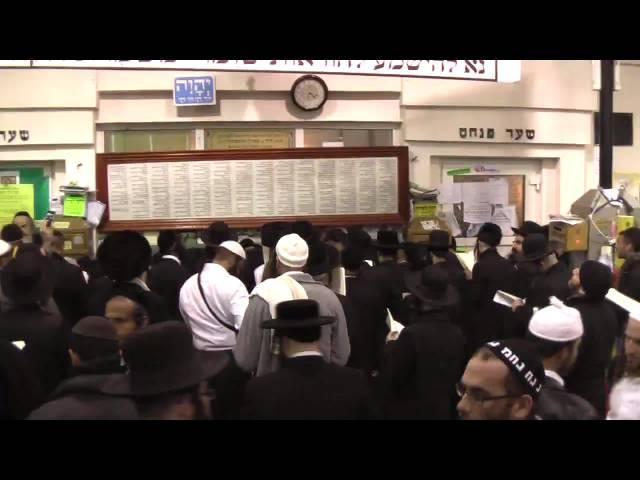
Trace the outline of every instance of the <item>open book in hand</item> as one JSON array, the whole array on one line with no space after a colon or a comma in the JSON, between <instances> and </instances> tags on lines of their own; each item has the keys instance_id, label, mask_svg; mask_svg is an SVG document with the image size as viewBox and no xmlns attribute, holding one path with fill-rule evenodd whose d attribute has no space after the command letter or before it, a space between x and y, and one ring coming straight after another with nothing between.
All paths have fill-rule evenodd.
<instances>
[{"instance_id":1,"label":"open book in hand","mask_svg":"<svg viewBox=\"0 0 640 480\"><path fill-rule=\"evenodd\" d=\"M394 318L388 308L387 310L387 324L389 328L390 332L395 332L400 333L404 328L404 326L398 322L394 320Z\"/></svg>"},{"instance_id":2,"label":"open book in hand","mask_svg":"<svg viewBox=\"0 0 640 480\"><path fill-rule=\"evenodd\" d=\"M632 298L625 295L621 293L615 288L610 288L606 294L605 298L629 312L636 311L640 311L640 303Z\"/></svg>"},{"instance_id":3,"label":"open book in hand","mask_svg":"<svg viewBox=\"0 0 640 480\"><path fill-rule=\"evenodd\" d=\"M475 255L473 250L465 252L455 252L455 254L458 258L464 268L470 272L473 271L473 268L476 262L475 259Z\"/></svg>"},{"instance_id":4,"label":"open book in hand","mask_svg":"<svg viewBox=\"0 0 640 480\"><path fill-rule=\"evenodd\" d=\"M498 290L494 296L493 301L498 304L506 306L511 308L516 301L524 302L524 300L514 295L508 293L501 290Z\"/></svg>"}]
</instances>

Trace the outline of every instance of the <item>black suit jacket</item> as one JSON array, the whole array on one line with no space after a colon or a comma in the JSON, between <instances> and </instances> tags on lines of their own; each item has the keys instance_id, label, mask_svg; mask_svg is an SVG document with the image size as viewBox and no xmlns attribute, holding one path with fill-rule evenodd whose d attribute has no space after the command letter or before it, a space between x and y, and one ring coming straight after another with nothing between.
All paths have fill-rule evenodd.
<instances>
[{"instance_id":1,"label":"black suit jacket","mask_svg":"<svg viewBox=\"0 0 640 480\"><path fill-rule=\"evenodd\" d=\"M493 298L497 290L509 290L513 284L515 272L511 262L499 254L495 248L491 248L480 254L478 260L473 269L467 301L468 313L473 316L472 338L469 339L473 350L487 341L501 338L506 320L506 312L493 302Z\"/></svg>"},{"instance_id":2,"label":"black suit jacket","mask_svg":"<svg viewBox=\"0 0 640 480\"><path fill-rule=\"evenodd\" d=\"M402 299L402 295L404 288L404 275L408 268L393 261L388 261L361 271L361 276L364 281L369 282L376 285L380 291L386 308L389 308L395 319L400 316Z\"/></svg>"},{"instance_id":3,"label":"black suit jacket","mask_svg":"<svg viewBox=\"0 0 640 480\"><path fill-rule=\"evenodd\" d=\"M384 344L388 329L386 322L386 302L380 287L375 283L368 281L361 274L354 278L346 277L346 296L349 300L354 313L352 321L347 317L351 350L348 366L362 370L368 373L381 368Z\"/></svg>"},{"instance_id":4,"label":"black suit jacket","mask_svg":"<svg viewBox=\"0 0 640 480\"><path fill-rule=\"evenodd\" d=\"M594 407L584 399L567 391L564 387L554 379L550 377L546 377L542 390L536 404L535 410L535 414L543 420L596 420L598 415Z\"/></svg>"},{"instance_id":5,"label":"black suit jacket","mask_svg":"<svg viewBox=\"0 0 640 480\"><path fill-rule=\"evenodd\" d=\"M449 314L442 312L423 313L416 321L404 329L397 340L388 343L385 350L385 363L382 375L385 393L385 414L387 418L398 419L455 419L455 385L462 375L465 364L465 339L460 329L449 321Z\"/></svg>"},{"instance_id":6,"label":"black suit jacket","mask_svg":"<svg viewBox=\"0 0 640 480\"><path fill-rule=\"evenodd\" d=\"M10 341L22 341L26 344L22 351L40 382L44 394L48 394L66 377L70 364L70 360L68 352L69 338L69 327L60 317L45 311L38 307L14 307L13 309L0 313L0 338Z\"/></svg>"},{"instance_id":7,"label":"black suit jacket","mask_svg":"<svg viewBox=\"0 0 640 480\"><path fill-rule=\"evenodd\" d=\"M151 267L148 277L148 285L151 290L164 299L171 317L176 320L181 320L181 316L179 310L179 303L180 289L189 277L187 270L180 264L174 260L169 258L163 258Z\"/></svg>"},{"instance_id":8,"label":"black suit jacket","mask_svg":"<svg viewBox=\"0 0 640 480\"><path fill-rule=\"evenodd\" d=\"M579 310L583 321L584 332L575 366L566 379L567 390L585 399L595 407L602 418L606 417L606 403L607 395L605 379L607 369L610 363L617 330L617 319L612 305L606 300L592 300L583 296L569 298L566 304Z\"/></svg>"},{"instance_id":9,"label":"black suit jacket","mask_svg":"<svg viewBox=\"0 0 640 480\"><path fill-rule=\"evenodd\" d=\"M64 320L72 327L81 319L87 316L89 288L80 268L67 262L63 257L53 253L51 257L52 274L54 283L53 298L57 305Z\"/></svg>"},{"instance_id":10,"label":"black suit jacket","mask_svg":"<svg viewBox=\"0 0 640 480\"><path fill-rule=\"evenodd\" d=\"M128 283L122 283L120 284L105 284L100 286L89 299L89 315L93 315L104 316L106 304L111 297L121 292L133 292L140 296L141 302L148 312L150 323L158 323L171 320L166 302L158 294L151 291L146 291L136 284Z\"/></svg>"},{"instance_id":11,"label":"black suit jacket","mask_svg":"<svg viewBox=\"0 0 640 480\"><path fill-rule=\"evenodd\" d=\"M369 419L374 418L376 414L365 375L361 371L326 363L320 356L306 356L283 360L281 369L274 373L252 379L246 384L241 417L249 419L265 419L274 420L295 419L326 420Z\"/></svg>"}]
</instances>

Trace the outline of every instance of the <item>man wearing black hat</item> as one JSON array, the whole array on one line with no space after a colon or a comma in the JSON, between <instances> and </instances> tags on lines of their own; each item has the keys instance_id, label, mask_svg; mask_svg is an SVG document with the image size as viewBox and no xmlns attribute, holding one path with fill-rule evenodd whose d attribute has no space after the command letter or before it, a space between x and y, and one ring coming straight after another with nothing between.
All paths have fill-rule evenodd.
<instances>
[{"instance_id":1,"label":"man wearing black hat","mask_svg":"<svg viewBox=\"0 0 640 480\"><path fill-rule=\"evenodd\" d=\"M53 297L57 305L64 320L66 320L71 327L86 315L88 307L88 299L89 291L88 286L81 269L77 266L70 263L64 258L64 236L59 230L53 230L50 241L46 245L51 261L54 287L53 292Z\"/></svg>"},{"instance_id":2,"label":"man wearing black hat","mask_svg":"<svg viewBox=\"0 0 640 480\"><path fill-rule=\"evenodd\" d=\"M509 257L514 263L519 260L517 258L523 254L523 243L526 236L533 233L544 234L544 228L535 222L531 221L525 221L520 228L512 227L512 230L514 234L514 238L512 246L512 251Z\"/></svg>"},{"instance_id":3,"label":"man wearing black hat","mask_svg":"<svg viewBox=\"0 0 640 480\"><path fill-rule=\"evenodd\" d=\"M2 270L0 282L4 293L13 304L9 310L0 313L0 338L10 341L24 342L23 352L33 368L41 383L45 394L49 393L66 375L69 366L68 345L69 327L59 316L46 311L42 307L51 296L53 287L50 261L36 250L20 253Z\"/></svg>"},{"instance_id":4,"label":"man wearing black hat","mask_svg":"<svg viewBox=\"0 0 640 480\"><path fill-rule=\"evenodd\" d=\"M491 223L485 223L480 229L477 237L476 248L476 255L477 261L473 268L470 284L469 297L469 306L474 315L473 324L473 337L469 339L471 351L475 351L479 346L491 339L500 337L503 330L504 316L492 300L497 290L509 291L513 283L514 273L513 265L498 253L497 248L502 238L502 231L498 225Z\"/></svg>"},{"instance_id":5,"label":"man wearing black hat","mask_svg":"<svg viewBox=\"0 0 640 480\"><path fill-rule=\"evenodd\" d=\"M215 376L228 364L229 358L223 354L202 354L195 350L192 344L192 337L186 325L176 322L168 322L148 327L133 334L122 343L122 354L129 370L126 374L112 376L103 383L101 390L104 394L131 397L135 402L141 419L152 420L202 420L210 418L209 399L205 393L207 381Z\"/></svg>"},{"instance_id":6,"label":"man wearing black hat","mask_svg":"<svg viewBox=\"0 0 640 480\"><path fill-rule=\"evenodd\" d=\"M625 260L623 265L620 270L618 284L618 290L622 293L636 300L640 301L640 228L636 227L632 227L625 230L618 235L616 246L618 257Z\"/></svg>"},{"instance_id":7,"label":"man wearing black hat","mask_svg":"<svg viewBox=\"0 0 640 480\"><path fill-rule=\"evenodd\" d=\"M564 302L571 294L569 283L572 275L565 263L559 261L555 250L544 234L534 233L527 236L523 244L523 255L519 257L520 262L531 262L538 271L531 282L525 304L515 303L513 307L515 314L509 316L508 324L511 329L509 333L516 337L521 337L525 334L528 322L533 313L533 308L541 308L548 305L550 296L554 296Z\"/></svg>"},{"instance_id":8,"label":"man wearing black hat","mask_svg":"<svg viewBox=\"0 0 640 480\"><path fill-rule=\"evenodd\" d=\"M464 268L455 254L451 250L452 246L452 238L449 232L442 230L432 230L429 236L428 247L431 257L431 263L441 269L447 272L451 284L457 288L459 293L464 292L466 282Z\"/></svg>"},{"instance_id":9,"label":"man wearing black hat","mask_svg":"<svg viewBox=\"0 0 640 480\"><path fill-rule=\"evenodd\" d=\"M115 328L109 320L103 317L85 317L76 324L71 333L69 353L73 367L70 373L70 378L59 385L49 398L49 401L30 414L29 420L133 419L137 418L133 404L128 400L103 397L97 389L100 378L105 379L108 374L124 373L125 368L121 361L119 344Z\"/></svg>"},{"instance_id":10,"label":"man wearing black hat","mask_svg":"<svg viewBox=\"0 0 640 480\"><path fill-rule=\"evenodd\" d=\"M361 251L365 261L362 266L366 268L373 265L377 261L375 249L373 246L371 237L362 227L350 227L347 231L347 245L355 248Z\"/></svg>"},{"instance_id":11,"label":"man wearing black hat","mask_svg":"<svg viewBox=\"0 0 640 480\"><path fill-rule=\"evenodd\" d=\"M117 337L120 342L130 335L134 332L149 325L149 315L147 309L143 303L145 299L140 291L134 290L115 294L108 300L105 309L105 317L111 321L116 331Z\"/></svg>"},{"instance_id":12,"label":"man wearing black hat","mask_svg":"<svg viewBox=\"0 0 640 480\"><path fill-rule=\"evenodd\" d=\"M393 332L387 346L382 377L385 388L385 412L387 418L398 419L452 419L455 415L455 386L463 371L465 359L465 339L460 329L451 322L452 311L459 303L459 297L454 287L450 285L447 272L433 265L425 268L415 284L413 276L408 278L408 288L412 293L408 298L414 297L412 320L408 326L402 330L396 340Z\"/></svg>"},{"instance_id":13,"label":"man wearing black hat","mask_svg":"<svg viewBox=\"0 0 640 480\"><path fill-rule=\"evenodd\" d=\"M580 312L584 328L584 332L575 365L566 378L566 386L569 391L580 396L591 403L598 411L602 419L606 414L606 403L607 393L605 383L605 375L610 362L617 331L617 321L613 305L604 298L612 283L612 272L607 266L595 261L590 260L583 263L579 269L574 269L570 285L576 293L567 300L566 304L576 309Z\"/></svg>"},{"instance_id":14,"label":"man wearing black hat","mask_svg":"<svg viewBox=\"0 0 640 480\"><path fill-rule=\"evenodd\" d=\"M362 370L369 375L381 369L384 345L388 330L386 322L387 314L385 302L379 286L363 278L362 271L368 267L363 266L364 256L360 250L349 245L341 254L342 265L345 269L346 296L349 300L354 312L353 318L347 317L351 350L351 354L347 365Z\"/></svg>"},{"instance_id":15,"label":"man wearing black hat","mask_svg":"<svg viewBox=\"0 0 640 480\"><path fill-rule=\"evenodd\" d=\"M283 359L281 369L274 373L253 379L246 385L243 401L242 414L243 418L276 420L293 419L322 420L370 419L376 417L366 378L362 373L356 370L327 363L323 358L319 343L321 335L321 326L335 322L334 318L320 316L317 302L310 300L293 300L278 303L275 318L262 323L262 328L275 330L275 334L280 337Z\"/></svg>"},{"instance_id":16,"label":"man wearing black hat","mask_svg":"<svg viewBox=\"0 0 640 480\"><path fill-rule=\"evenodd\" d=\"M385 300L385 304L394 317L398 318L401 313L402 294L404 287L404 276L407 269L401 265L397 263L397 259L398 251L401 247L397 231L387 230L379 230L377 237L377 241L375 245L378 251L378 264L362 273L363 279L377 284L381 291Z\"/></svg>"},{"instance_id":17,"label":"man wearing black hat","mask_svg":"<svg viewBox=\"0 0 640 480\"><path fill-rule=\"evenodd\" d=\"M489 341L478 350L468 363L457 388L460 399L456 409L463 420L535 420L534 414L537 400L542 389L545 376L544 368L540 357L534 346L530 342L520 339Z\"/></svg>"},{"instance_id":18,"label":"man wearing black hat","mask_svg":"<svg viewBox=\"0 0 640 480\"><path fill-rule=\"evenodd\" d=\"M167 230L169 231L161 231L158 237L158 244L160 257L157 262L152 265L148 275L148 285L151 290L163 298L169 310L170 318L177 320L181 320L181 316L178 308L179 302L180 289L189 277L189 274L183 265L184 257L184 247L182 246L180 234L178 232Z\"/></svg>"},{"instance_id":19,"label":"man wearing black hat","mask_svg":"<svg viewBox=\"0 0 640 480\"><path fill-rule=\"evenodd\" d=\"M11 224L4 225L1 231L1 239L9 243L13 246L23 244L23 232L19 226L13 223Z\"/></svg>"},{"instance_id":20,"label":"man wearing black hat","mask_svg":"<svg viewBox=\"0 0 640 480\"><path fill-rule=\"evenodd\" d=\"M151 291L146 283L147 271L149 267L152 253L149 243L145 237L137 232L127 230L113 233L107 236L98 247L97 256L101 267L111 281L111 285L104 285L90 297L88 311L89 315L104 316L106 302L115 295L131 292L138 292L142 299L139 303L143 304L149 315L150 323L156 323L171 320L166 302L157 294Z\"/></svg>"}]
</instances>

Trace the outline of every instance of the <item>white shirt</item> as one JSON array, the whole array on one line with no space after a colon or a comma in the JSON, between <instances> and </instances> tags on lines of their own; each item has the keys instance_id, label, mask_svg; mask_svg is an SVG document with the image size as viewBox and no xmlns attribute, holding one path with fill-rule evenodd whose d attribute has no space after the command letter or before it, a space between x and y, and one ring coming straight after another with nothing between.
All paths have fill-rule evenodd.
<instances>
[{"instance_id":1,"label":"white shirt","mask_svg":"<svg viewBox=\"0 0 640 480\"><path fill-rule=\"evenodd\" d=\"M551 378L558 382L560 385L564 387L564 380L557 372L545 369L545 374L546 376Z\"/></svg>"},{"instance_id":2,"label":"white shirt","mask_svg":"<svg viewBox=\"0 0 640 480\"><path fill-rule=\"evenodd\" d=\"M257 285L262 282L263 272L264 272L265 264L263 264L255 268L254 271L255 284Z\"/></svg>"},{"instance_id":3,"label":"white shirt","mask_svg":"<svg viewBox=\"0 0 640 480\"><path fill-rule=\"evenodd\" d=\"M198 274L189 278L182 287L180 294L179 308L184 319L191 330L195 349L212 351L232 349L236 342L236 334L226 327L222 325L214 318L201 295L198 285ZM206 263L202 271L201 284L209 305L219 319L239 329L246 309L248 305L248 293L243 283L237 278L228 273L222 266L214 263Z\"/></svg>"}]
</instances>

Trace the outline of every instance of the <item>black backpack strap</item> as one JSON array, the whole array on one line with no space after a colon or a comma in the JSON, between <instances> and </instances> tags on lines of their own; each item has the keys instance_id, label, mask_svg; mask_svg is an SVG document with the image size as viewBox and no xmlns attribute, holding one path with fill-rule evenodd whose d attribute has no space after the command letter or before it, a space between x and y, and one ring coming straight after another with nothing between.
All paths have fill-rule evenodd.
<instances>
[{"instance_id":1,"label":"black backpack strap","mask_svg":"<svg viewBox=\"0 0 640 480\"><path fill-rule=\"evenodd\" d=\"M198 285L200 292L205 304L213 317L219 323L226 328L232 331L236 334L238 333L238 329L234 326L227 323L221 320L215 313L208 303L203 288L201 284L201 273L198 273L197 278Z\"/></svg>"}]
</instances>

